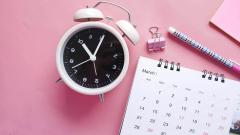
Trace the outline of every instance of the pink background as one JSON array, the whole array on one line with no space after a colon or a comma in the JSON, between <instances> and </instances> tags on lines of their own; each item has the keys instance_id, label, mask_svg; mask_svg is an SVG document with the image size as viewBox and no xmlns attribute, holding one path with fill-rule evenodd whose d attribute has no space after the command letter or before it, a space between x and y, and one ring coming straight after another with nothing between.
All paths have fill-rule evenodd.
<instances>
[{"instance_id":1,"label":"pink background","mask_svg":"<svg viewBox=\"0 0 240 135\"><path fill-rule=\"evenodd\" d=\"M141 42L136 46L129 45L130 57L130 64L127 76L115 90L106 94L104 103L100 103L97 96L85 96L72 91L63 83L54 83L59 76L56 69L55 58L56 47L59 40L66 30L77 23L72 21L73 14L77 9L82 8L88 4L93 5L97 1L80 0L1 0L0 3L0 61L1 65L0 70L0 134L3 135L87 135L110 135L117 134L120 126L132 82L137 60L140 55L157 59L162 58L180 62L183 66L192 68L197 70L208 69L215 72L223 73L229 78L237 80L238 76L233 73L223 66L207 58L203 55L179 42L167 34L167 27L173 26L205 44L212 49L225 57L233 59L240 62L240 45L229 37L220 32L216 27L209 25L209 21L223 1L221 0L201 0L197 1L187 0L148 0L148 2L141 2L138 0L117 0L119 4L123 5L131 11L133 15L133 19L141 36ZM166 38L167 42L167 47L165 51L157 53L148 54L145 48L146 41L151 37L148 28L155 25L160 27L163 34ZM105 6L101 6L105 15L112 16L116 19L127 17L117 9Z\"/></svg>"}]
</instances>

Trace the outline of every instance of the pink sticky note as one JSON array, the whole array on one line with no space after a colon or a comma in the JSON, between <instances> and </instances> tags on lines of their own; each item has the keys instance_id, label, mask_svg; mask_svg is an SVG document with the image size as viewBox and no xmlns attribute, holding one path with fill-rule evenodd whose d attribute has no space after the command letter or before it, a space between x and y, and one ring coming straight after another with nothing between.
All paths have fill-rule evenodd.
<instances>
[{"instance_id":1,"label":"pink sticky note","mask_svg":"<svg viewBox=\"0 0 240 135\"><path fill-rule=\"evenodd\" d=\"M220 7L217 11L215 15L212 18L210 22L217 26L218 27L226 33L235 39L240 42L240 0L224 0L223 4Z\"/></svg>"}]
</instances>

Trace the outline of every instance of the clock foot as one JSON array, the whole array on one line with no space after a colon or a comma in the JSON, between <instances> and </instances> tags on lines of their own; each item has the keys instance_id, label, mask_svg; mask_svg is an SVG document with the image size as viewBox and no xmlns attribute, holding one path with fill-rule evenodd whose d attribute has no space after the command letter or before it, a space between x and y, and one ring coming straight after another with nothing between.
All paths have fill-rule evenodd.
<instances>
[{"instance_id":1,"label":"clock foot","mask_svg":"<svg viewBox=\"0 0 240 135\"><path fill-rule=\"evenodd\" d=\"M56 80L56 83L60 82L61 80L62 82L62 78L60 78Z\"/></svg>"},{"instance_id":2,"label":"clock foot","mask_svg":"<svg viewBox=\"0 0 240 135\"><path fill-rule=\"evenodd\" d=\"M102 103L104 102L104 94L100 94L99 96L101 104Z\"/></svg>"}]
</instances>

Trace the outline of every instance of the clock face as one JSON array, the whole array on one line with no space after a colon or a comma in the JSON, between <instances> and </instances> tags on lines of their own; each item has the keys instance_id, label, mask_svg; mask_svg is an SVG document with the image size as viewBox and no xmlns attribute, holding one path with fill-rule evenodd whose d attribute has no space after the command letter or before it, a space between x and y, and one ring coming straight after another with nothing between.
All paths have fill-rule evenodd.
<instances>
[{"instance_id":1,"label":"clock face","mask_svg":"<svg viewBox=\"0 0 240 135\"><path fill-rule=\"evenodd\" d=\"M124 64L124 52L121 44L119 40L110 32L104 29L100 28L87 28L80 31L71 36L69 40L68 40L64 49L63 56L63 60L66 71L69 76L73 81L82 86L88 88L99 88L107 85L117 79L121 72L123 68Z\"/></svg>"}]
</instances>

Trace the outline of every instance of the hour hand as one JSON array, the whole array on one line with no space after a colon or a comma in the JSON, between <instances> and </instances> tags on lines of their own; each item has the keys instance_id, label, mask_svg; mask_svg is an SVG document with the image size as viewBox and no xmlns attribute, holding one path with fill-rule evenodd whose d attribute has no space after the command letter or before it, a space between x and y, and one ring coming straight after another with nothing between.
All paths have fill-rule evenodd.
<instances>
[{"instance_id":1,"label":"hour hand","mask_svg":"<svg viewBox=\"0 0 240 135\"><path fill-rule=\"evenodd\" d=\"M82 45L82 46L89 56L91 61L95 61L96 59L96 58L91 52L88 48L84 42Z\"/></svg>"}]
</instances>

